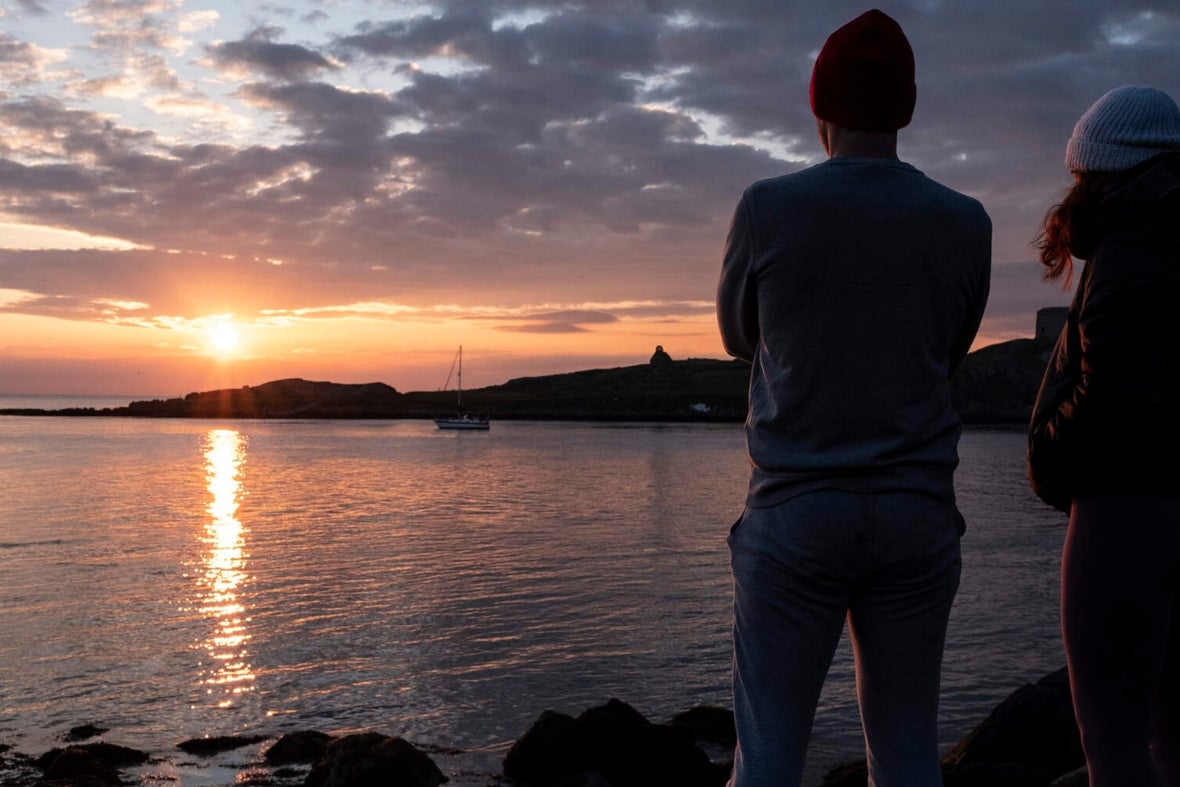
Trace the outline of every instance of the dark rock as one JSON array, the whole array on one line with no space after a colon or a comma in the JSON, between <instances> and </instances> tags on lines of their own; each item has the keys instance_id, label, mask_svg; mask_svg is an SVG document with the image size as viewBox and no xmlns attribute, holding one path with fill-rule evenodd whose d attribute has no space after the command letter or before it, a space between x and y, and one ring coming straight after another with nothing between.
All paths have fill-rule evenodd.
<instances>
[{"instance_id":1,"label":"dark rock","mask_svg":"<svg viewBox=\"0 0 1180 787\"><path fill-rule=\"evenodd\" d=\"M676 715L668 723L673 726L684 727L691 731L697 741L704 741L727 746L736 746L736 731L733 710L714 706L697 706Z\"/></svg>"},{"instance_id":2,"label":"dark rock","mask_svg":"<svg viewBox=\"0 0 1180 787\"><path fill-rule=\"evenodd\" d=\"M1043 770L1015 763L976 763L972 765L943 767L944 787L1049 787L1050 780Z\"/></svg>"},{"instance_id":3,"label":"dark rock","mask_svg":"<svg viewBox=\"0 0 1180 787\"><path fill-rule=\"evenodd\" d=\"M503 770L505 775L527 783L543 783L554 780L563 773L582 771L586 756L580 737L580 727L572 716L546 709L527 732L511 746L503 761Z\"/></svg>"},{"instance_id":4,"label":"dark rock","mask_svg":"<svg viewBox=\"0 0 1180 787\"><path fill-rule=\"evenodd\" d=\"M635 787L647 787L651 785L667 785L671 787L720 787L726 783L731 771L731 764L714 765L702 749L695 746L692 734L684 728L661 724L653 724L640 737L634 753L634 760L626 777L619 780L621 785L631 784Z\"/></svg>"},{"instance_id":5,"label":"dark rock","mask_svg":"<svg viewBox=\"0 0 1180 787\"><path fill-rule=\"evenodd\" d=\"M264 753L264 759L269 763L315 762L323 756L328 745L335 738L319 731L308 730L289 733L282 736Z\"/></svg>"},{"instance_id":6,"label":"dark rock","mask_svg":"<svg viewBox=\"0 0 1180 787\"><path fill-rule=\"evenodd\" d=\"M1018 764L1008 763L977 763L964 766L943 766L944 787L1048 787L1048 779L1044 771ZM862 759L838 766L827 773L819 787L866 787L868 780L868 769L866 760Z\"/></svg>"},{"instance_id":7,"label":"dark rock","mask_svg":"<svg viewBox=\"0 0 1180 787\"><path fill-rule=\"evenodd\" d=\"M177 747L187 753L199 756L210 756L260 742L266 740L266 736L219 736L190 739L177 744Z\"/></svg>"},{"instance_id":8,"label":"dark rock","mask_svg":"<svg viewBox=\"0 0 1180 787\"><path fill-rule=\"evenodd\" d=\"M504 760L504 774L525 784L550 785L565 783L569 779L585 779L587 774L599 774L615 787L712 787L725 784L730 766L713 764L705 753L695 746L693 732L682 726L652 724L632 707L613 698L607 704L588 709L575 719L552 711L546 711L526 734L512 746Z\"/></svg>"},{"instance_id":9,"label":"dark rock","mask_svg":"<svg viewBox=\"0 0 1180 787\"><path fill-rule=\"evenodd\" d=\"M34 763L41 769L46 772L60 755L66 752L83 753L114 768L123 768L148 762L149 756L146 752L110 743L97 742L95 743L74 745L64 748L54 748L37 758Z\"/></svg>"},{"instance_id":10,"label":"dark rock","mask_svg":"<svg viewBox=\"0 0 1180 787\"><path fill-rule=\"evenodd\" d=\"M964 424L1027 424L1052 345L1032 339L1017 339L984 347L968 355L956 371L952 381L952 401Z\"/></svg>"},{"instance_id":11,"label":"dark rock","mask_svg":"<svg viewBox=\"0 0 1180 787\"><path fill-rule=\"evenodd\" d=\"M91 724L84 724L72 728L63 736L63 740L70 742L80 742L103 734L109 731L108 728L101 727Z\"/></svg>"},{"instance_id":12,"label":"dark rock","mask_svg":"<svg viewBox=\"0 0 1180 787\"><path fill-rule=\"evenodd\" d=\"M1089 783L1088 767L1084 766L1058 777L1051 783L1050 787L1088 787Z\"/></svg>"},{"instance_id":13,"label":"dark rock","mask_svg":"<svg viewBox=\"0 0 1180 787\"><path fill-rule=\"evenodd\" d=\"M96 776L90 775L77 775L49 780L45 779L38 780L32 787L111 787L112 783Z\"/></svg>"},{"instance_id":14,"label":"dark rock","mask_svg":"<svg viewBox=\"0 0 1180 787\"><path fill-rule=\"evenodd\" d=\"M867 760L862 759L837 766L829 771L824 777L819 787L866 787L868 776Z\"/></svg>"},{"instance_id":15,"label":"dark rock","mask_svg":"<svg viewBox=\"0 0 1180 787\"><path fill-rule=\"evenodd\" d=\"M102 785L119 785L123 783L116 767L111 763L87 748L72 746L50 752L53 756L45 762L42 783L67 783L73 785L81 784L83 780Z\"/></svg>"},{"instance_id":16,"label":"dark rock","mask_svg":"<svg viewBox=\"0 0 1180 787\"><path fill-rule=\"evenodd\" d=\"M637 736L641 736L651 727L651 723L632 706L613 697L604 705L588 708L576 718L580 737L593 748L605 753L610 748L626 745Z\"/></svg>"},{"instance_id":17,"label":"dark rock","mask_svg":"<svg viewBox=\"0 0 1180 787\"><path fill-rule=\"evenodd\" d=\"M547 783L545 787L614 787L611 781L601 774L596 772L578 772L561 776L555 781Z\"/></svg>"},{"instance_id":18,"label":"dark rock","mask_svg":"<svg viewBox=\"0 0 1180 787\"><path fill-rule=\"evenodd\" d=\"M120 745L100 742L82 744L72 748L81 748L86 750L117 767L122 768L142 764L149 760L150 756L147 752Z\"/></svg>"},{"instance_id":19,"label":"dark rock","mask_svg":"<svg viewBox=\"0 0 1180 787\"><path fill-rule=\"evenodd\" d=\"M978 764L1012 764L1042 771L1048 782L1085 764L1070 694L1067 669L1063 667L1034 683L1021 686L1002 702L943 758L943 765L963 767Z\"/></svg>"},{"instance_id":20,"label":"dark rock","mask_svg":"<svg viewBox=\"0 0 1180 787\"><path fill-rule=\"evenodd\" d=\"M347 736L333 741L328 745L322 758L314 764L304 783L305 787L386 787L391 784L400 787L435 787L449 780L433 761L404 739L386 736L375 732L367 732Z\"/></svg>"},{"instance_id":21,"label":"dark rock","mask_svg":"<svg viewBox=\"0 0 1180 787\"><path fill-rule=\"evenodd\" d=\"M1037 683L1022 686L994 708L990 714L941 759L945 787L1046 787L1055 779L1085 765L1073 711L1066 667L1042 677ZM863 759L839 766L826 775L820 787L864 787L867 782L867 765Z\"/></svg>"}]
</instances>

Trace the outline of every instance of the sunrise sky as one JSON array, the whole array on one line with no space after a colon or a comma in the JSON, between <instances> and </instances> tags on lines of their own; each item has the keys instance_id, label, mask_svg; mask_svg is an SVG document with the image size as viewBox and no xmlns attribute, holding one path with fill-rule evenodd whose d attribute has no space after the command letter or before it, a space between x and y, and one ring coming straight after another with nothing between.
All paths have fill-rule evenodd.
<instances>
[{"instance_id":1,"label":"sunrise sky","mask_svg":"<svg viewBox=\"0 0 1180 787\"><path fill-rule=\"evenodd\" d=\"M384 381L403 391L441 388L458 345L464 345L464 388L495 384L514 377L644 363L659 344L675 358L723 357L712 304L720 254L733 207L747 183L819 162L822 154L806 98L812 63L827 34L873 4L755 0L444 0L286 0L282 3L203 0L0 0L0 392L169 395L292 377L341 382ZM1151 84L1180 98L1180 12L1175 3L912 0L876 4L903 24L916 52L918 96L913 124L901 133L900 156L933 177L982 200L995 224L992 296L978 345L1031 335L1036 308L1067 303L1067 295L1042 282L1029 244L1044 212L1069 183L1062 150L1075 120L1096 97L1119 84Z\"/></svg>"}]
</instances>

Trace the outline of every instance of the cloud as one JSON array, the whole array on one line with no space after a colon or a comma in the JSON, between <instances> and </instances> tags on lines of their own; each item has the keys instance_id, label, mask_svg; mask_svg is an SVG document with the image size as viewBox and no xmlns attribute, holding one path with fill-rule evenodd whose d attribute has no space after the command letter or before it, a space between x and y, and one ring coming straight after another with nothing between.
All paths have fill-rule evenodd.
<instances>
[{"instance_id":1,"label":"cloud","mask_svg":"<svg viewBox=\"0 0 1180 787\"><path fill-rule=\"evenodd\" d=\"M280 80L291 81L304 80L321 72L337 70L342 66L313 50L297 44L276 43L273 38L282 32L276 28L260 27L252 31L242 40L210 44L206 49L215 67L232 76L241 76L254 73Z\"/></svg>"},{"instance_id":2,"label":"cloud","mask_svg":"<svg viewBox=\"0 0 1180 787\"><path fill-rule=\"evenodd\" d=\"M54 72L50 70L66 60L69 55L62 49L47 49L18 39L0 30L0 80L12 87L23 87L62 76L67 72Z\"/></svg>"},{"instance_id":3,"label":"cloud","mask_svg":"<svg viewBox=\"0 0 1180 787\"><path fill-rule=\"evenodd\" d=\"M484 4L470 4L436 16L424 14L407 19L385 22L366 22L359 25L355 33L338 37L336 44L344 50L354 50L371 56L419 58L443 54L480 61L499 60L499 56L505 56L516 62L519 58L519 48L498 47L493 45L495 41L508 41L509 35L497 36L492 30L492 17Z\"/></svg>"},{"instance_id":4,"label":"cloud","mask_svg":"<svg viewBox=\"0 0 1180 787\"><path fill-rule=\"evenodd\" d=\"M224 104L206 98L180 94L161 94L151 96L144 101L144 105L161 115L170 115L208 124L222 131L229 129L245 131L253 127L251 120L236 113Z\"/></svg>"},{"instance_id":5,"label":"cloud","mask_svg":"<svg viewBox=\"0 0 1180 787\"><path fill-rule=\"evenodd\" d=\"M38 0L16 0L16 4L27 14L39 16L47 15L50 11Z\"/></svg>"},{"instance_id":6,"label":"cloud","mask_svg":"<svg viewBox=\"0 0 1180 787\"><path fill-rule=\"evenodd\" d=\"M588 330L583 326L608 324L618 322L618 317L601 311L575 311L552 312L528 315L523 318L524 322L512 325L497 326L497 330L513 332L546 334L563 333L580 333Z\"/></svg>"},{"instance_id":7,"label":"cloud","mask_svg":"<svg viewBox=\"0 0 1180 787\"><path fill-rule=\"evenodd\" d=\"M183 14L178 23L178 29L184 33L194 33L205 29L217 23L221 18L220 13L215 10L210 9L206 10L200 10Z\"/></svg>"},{"instance_id":8,"label":"cloud","mask_svg":"<svg viewBox=\"0 0 1180 787\"><path fill-rule=\"evenodd\" d=\"M752 1L459 2L252 6L247 20L188 12L176 0L89 0L65 19L89 34L86 46L60 51L41 40L0 33L0 59L8 92L0 94L0 211L13 219L136 243L134 252L0 253L0 286L35 293L56 313L90 320L99 301L148 303L150 314L199 315L205 298L230 302L236 314L340 309L340 304L377 303L424 310L443 302L465 309L502 309L501 329L520 332L593 331L599 311L620 320L698 318L709 310L730 211L749 182L805 167L822 157L806 97L812 61L827 34L862 10L847 0L819 6ZM895 9L916 50L919 97L914 123L900 134L901 155L932 176L981 199L994 219L996 263L1024 264L1039 218L1069 179L1061 161L1066 136L1085 106L1115 84L1147 82L1180 96L1180 14L1169 8L1113 9L1097 4L1001 2L985 4L920 3ZM1000 266L988 319L1017 326L1051 291ZM652 303L649 314L571 305Z\"/></svg>"},{"instance_id":9,"label":"cloud","mask_svg":"<svg viewBox=\"0 0 1180 787\"><path fill-rule=\"evenodd\" d=\"M67 193L71 194L92 193L98 189L98 184L85 170L69 165L50 164L27 166L9 161L0 161L0 182L8 188L26 195L49 193Z\"/></svg>"},{"instance_id":10,"label":"cloud","mask_svg":"<svg viewBox=\"0 0 1180 787\"><path fill-rule=\"evenodd\" d=\"M95 51L113 53L134 63L151 50L183 51L186 41L173 33L173 29L179 29L178 15L182 8L180 0L88 0L67 14L75 21L90 26L94 31L89 45Z\"/></svg>"},{"instance_id":11,"label":"cloud","mask_svg":"<svg viewBox=\"0 0 1180 787\"><path fill-rule=\"evenodd\" d=\"M107 64L106 73L96 73L67 85L66 92L80 96L125 99L134 99L159 91L176 93L193 90L180 79L172 59L186 50L191 42L180 33L199 29L210 17L183 14L181 0L88 0L66 14L70 19L93 30L86 50L101 63Z\"/></svg>"}]
</instances>

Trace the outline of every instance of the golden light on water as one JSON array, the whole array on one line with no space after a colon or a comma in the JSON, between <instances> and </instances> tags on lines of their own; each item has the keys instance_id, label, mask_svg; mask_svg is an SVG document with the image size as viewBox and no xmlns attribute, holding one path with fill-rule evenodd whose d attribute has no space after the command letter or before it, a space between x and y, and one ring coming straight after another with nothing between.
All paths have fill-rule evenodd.
<instances>
[{"instance_id":1,"label":"golden light on water","mask_svg":"<svg viewBox=\"0 0 1180 787\"><path fill-rule=\"evenodd\" d=\"M246 458L246 439L234 429L213 429L207 434L205 451L207 488L211 497L206 509L209 516L203 541L208 549L203 556L204 571L199 577L200 613L215 624L214 629L202 644L210 660L202 668L200 679L210 700L220 707L232 707L240 696L254 690L255 675L249 662L249 619L237 593L247 577L245 571L246 559L244 529L237 515L242 492L241 472Z\"/></svg>"}]
</instances>

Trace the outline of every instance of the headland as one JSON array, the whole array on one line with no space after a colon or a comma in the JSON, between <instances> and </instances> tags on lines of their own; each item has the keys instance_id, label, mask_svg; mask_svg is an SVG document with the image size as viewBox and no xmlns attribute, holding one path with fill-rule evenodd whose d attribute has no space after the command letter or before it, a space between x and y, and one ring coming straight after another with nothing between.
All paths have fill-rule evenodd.
<instances>
[{"instance_id":1,"label":"headland","mask_svg":"<svg viewBox=\"0 0 1180 787\"><path fill-rule=\"evenodd\" d=\"M746 417L749 365L739 360L696 359L674 360L659 347L647 364L511 379L503 384L463 391L463 410L499 420L550 420L690 422L740 422ZM174 418L291 419L429 419L455 414L455 391L401 392L382 382L355 384L313 381L291 378L238 388L191 393L181 398L135 401L124 407L98 409L85 407L60 410L18 409L0 410L0 415L103 416ZM952 379L952 398L964 422L975 425L1026 425L1052 343L1040 338L1013 340L985 347L968 355Z\"/></svg>"}]
</instances>

